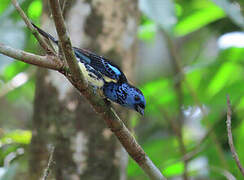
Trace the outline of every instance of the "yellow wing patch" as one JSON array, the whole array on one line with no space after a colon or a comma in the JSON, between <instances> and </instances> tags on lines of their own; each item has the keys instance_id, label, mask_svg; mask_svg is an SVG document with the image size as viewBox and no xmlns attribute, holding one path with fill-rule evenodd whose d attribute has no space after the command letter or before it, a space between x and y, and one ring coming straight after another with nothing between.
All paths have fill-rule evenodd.
<instances>
[{"instance_id":1,"label":"yellow wing patch","mask_svg":"<svg viewBox=\"0 0 244 180\"><path fill-rule=\"evenodd\" d=\"M103 76L104 80L107 82L112 82L117 83L117 80L110 78L106 76Z\"/></svg>"},{"instance_id":2,"label":"yellow wing patch","mask_svg":"<svg viewBox=\"0 0 244 180\"><path fill-rule=\"evenodd\" d=\"M104 83L102 79L97 78L97 76L91 72L88 72L84 64L79 62L80 63L78 63L81 70L85 78L88 82L90 84L94 86L101 87L103 87Z\"/></svg>"}]
</instances>

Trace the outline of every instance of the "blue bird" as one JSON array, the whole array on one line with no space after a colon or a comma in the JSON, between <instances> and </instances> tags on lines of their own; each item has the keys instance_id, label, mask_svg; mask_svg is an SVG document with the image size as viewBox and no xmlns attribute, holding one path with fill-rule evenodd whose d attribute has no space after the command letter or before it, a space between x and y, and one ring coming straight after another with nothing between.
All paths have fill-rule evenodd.
<instances>
[{"instance_id":1,"label":"blue bird","mask_svg":"<svg viewBox=\"0 0 244 180\"><path fill-rule=\"evenodd\" d=\"M99 56L87 50L74 47L73 48L76 57L78 61L79 66L84 76L89 83L94 87L102 89L103 93L106 98L123 106L128 108L133 109L140 113L142 115L144 115L144 111L146 103L144 96L141 91L137 88L129 84L126 77L119 67L111 62L111 61L101 56ZM46 38L51 40L56 44L58 44L58 40L57 40L52 36L41 29L32 23L32 24L38 31L42 35Z\"/></svg>"}]
</instances>

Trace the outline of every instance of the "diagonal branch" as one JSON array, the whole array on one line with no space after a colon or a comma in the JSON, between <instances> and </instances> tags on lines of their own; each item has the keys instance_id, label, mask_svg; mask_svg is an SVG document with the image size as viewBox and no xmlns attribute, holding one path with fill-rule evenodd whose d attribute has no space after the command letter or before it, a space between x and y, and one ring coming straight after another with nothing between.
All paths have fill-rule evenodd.
<instances>
[{"instance_id":1,"label":"diagonal branch","mask_svg":"<svg viewBox=\"0 0 244 180\"><path fill-rule=\"evenodd\" d=\"M85 86L85 83L83 75L78 65L78 63L74 53L73 50L70 39L67 33L62 14L62 11L60 5L59 0L49 0L53 17L58 35L62 49L63 52L66 60L70 69L70 71L73 77L76 81L82 81L82 82Z\"/></svg>"},{"instance_id":2,"label":"diagonal branch","mask_svg":"<svg viewBox=\"0 0 244 180\"><path fill-rule=\"evenodd\" d=\"M239 169L243 176L244 176L244 168L242 166L237 153L233 142L233 138L231 128L231 114L232 116L231 108L230 99L228 95L227 96L227 118L226 122L227 128L228 137L228 141L232 155Z\"/></svg>"}]
</instances>

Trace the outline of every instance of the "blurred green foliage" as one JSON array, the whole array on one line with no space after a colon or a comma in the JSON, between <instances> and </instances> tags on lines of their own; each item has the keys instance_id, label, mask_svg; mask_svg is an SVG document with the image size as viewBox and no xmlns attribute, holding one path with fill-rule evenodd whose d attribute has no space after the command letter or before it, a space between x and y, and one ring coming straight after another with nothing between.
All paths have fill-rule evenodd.
<instances>
[{"instance_id":1,"label":"blurred green foliage","mask_svg":"<svg viewBox=\"0 0 244 180\"><path fill-rule=\"evenodd\" d=\"M243 94L244 84L244 47L232 47L221 49L218 45L218 38L229 32L243 30L239 22L243 19L239 10L239 15L235 16L236 11L230 11L216 1L204 0L177 0L173 1L167 0L167 7L159 1L155 6L154 1L143 0L141 5L144 9L138 32L138 37L142 43L154 43L160 31L165 31L167 36L177 45L177 54L180 58L180 64L184 73L184 77L174 71L166 76L162 76L140 85L146 98L147 104L145 117L141 119L135 115L131 118L132 125L135 129L139 142L152 160L168 178L182 175L184 169L184 165L181 159L182 155L179 146L179 142L167 119L171 119L176 125L179 114L179 104L183 114L183 140L187 151L191 152L211 126L218 122L214 129L215 136L209 135L202 144L198 153L189 160L189 175L205 179L225 179L218 169L228 171L238 179L243 178L233 160L227 144L225 121L226 105L226 94L230 95L233 110L233 132L234 140L240 159L244 164L244 125L243 121L244 113L244 98ZM9 154L15 153L16 157L22 156L17 153L20 148L26 148L30 142L31 132L24 130L16 130L20 127L7 127L9 130L0 129L0 166L4 167L4 161ZM21 98L31 105L34 95L34 80L31 76L27 83L9 92L3 97L0 106L10 105L14 109L17 103L22 103ZM10 64L0 68L0 90L19 73L23 72L28 73L33 66L13 60ZM27 0L21 4L33 21L38 22L42 11L42 4L40 0L31 1ZM142 171L134 161L130 159L127 170L129 179L138 180L147 179ZM26 34L25 50L33 51L34 38L25 29L23 24L23 30ZM0 15L9 10L10 0L4 0L0 5ZM176 85L180 80L182 84L182 103L180 105ZM3 117L10 117L3 108L0 118L0 123L8 124L8 119L1 119ZM16 23L20 21L17 13L11 12L6 18L18 19ZM14 169L17 165L13 163L9 169ZM18 121L18 114L16 116L13 121ZM201 112L201 108L205 110L205 115ZM232 2L223 0L224 4ZM1 179L12 179L6 176ZM240 3L242 9L241 0L234 3ZM167 24L168 20L175 21ZM159 8L154 10L157 4ZM29 127L27 122L25 128ZM203 135L199 137L200 131Z\"/></svg>"},{"instance_id":2,"label":"blurred green foliage","mask_svg":"<svg viewBox=\"0 0 244 180\"><path fill-rule=\"evenodd\" d=\"M4 11L9 5L11 1L12 0L5 0L1 2L0 9L0 13L1 15Z\"/></svg>"},{"instance_id":3,"label":"blurred green foliage","mask_svg":"<svg viewBox=\"0 0 244 180\"><path fill-rule=\"evenodd\" d=\"M32 2L31 3L28 8L28 17L33 20L37 20L36 21L40 18L42 11L42 4L41 0L36 0Z\"/></svg>"},{"instance_id":4,"label":"blurred green foliage","mask_svg":"<svg viewBox=\"0 0 244 180\"><path fill-rule=\"evenodd\" d=\"M169 35L172 39L185 36L188 40L183 42L182 52L179 51L181 63L184 67L185 71L185 80L182 80L183 86L183 110L189 107L197 107L199 102L206 108L208 115L202 119L202 126L207 129L216 122L220 122L222 125L215 128L217 139L209 137L203 144L203 150L197 154L196 159L203 157L207 159L207 164L203 164L203 168L208 173L202 174L198 172L203 170L201 168L194 171L189 167L189 171L193 177L201 175L204 179L223 179L225 176L215 169L215 166L226 170L232 173L238 180L242 177L232 158L227 142L227 138L225 121L226 103L226 94L230 95L234 110L232 128L233 126L234 139L242 162L244 162L243 150L244 148L241 144L243 137L242 123L244 102L243 97L244 72L243 68L244 56L244 47L230 47L223 50L216 46L216 55L209 57L208 55L207 40L215 37L215 44L217 45L217 38L226 33L231 32L226 30L239 31L241 27L230 23L230 14L212 1L203 1L199 0L183 1L175 1L176 14L178 21L172 29ZM169 126L166 126L162 121L166 122L164 111L173 119L177 118L178 110L177 106L178 102L177 95L174 87L176 76L170 76L151 81L142 86L142 90L146 97L148 106L146 112L148 122L143 126L149 126L153 123L154 130L149 133L139 131L139 137L144 137L143 142L149 138L149 147L158 152L150 152L145 145L144 148L152 158L155 163L159 165L167 177L172 177L181 175L184 169L183 164L180 160L180 154L179 145L171 146L175 141L159 138L158 131L167 131L172 138L172 132L168 130ZM139 28L145 28L145 31L139 31L139 38L147 43L151 40L145 37L150 37L151 32L152 41L158 28L165 28L157 26L159 19L148 19L144 18ZM128 170L129 176L133 179L142 179L142 173L136 165L131 160ZM196 144L200 140L190 135L186 136L187 132L185 134L185 144L189 152ZM155 31L148 31L147 26L149 21L152 24L156 23ZM190 62L188 58L195 55L196 50L200 52ZM175 163L166 167L167 160ZM220 151L224 154L224 160L222 159ZM225 26L230 26L223 30L223 22ZM153 158L154 154L157 154L157 158ZM141 32L146 32L144 37ZM137 128L142 128L139 123ZM166 142L158 146L162 141ZM220 144L215 144L218 140ZM194 96L197 96L198 102ZM163 152L166 148L167 152Z\"/></svg>"}]
</instances>

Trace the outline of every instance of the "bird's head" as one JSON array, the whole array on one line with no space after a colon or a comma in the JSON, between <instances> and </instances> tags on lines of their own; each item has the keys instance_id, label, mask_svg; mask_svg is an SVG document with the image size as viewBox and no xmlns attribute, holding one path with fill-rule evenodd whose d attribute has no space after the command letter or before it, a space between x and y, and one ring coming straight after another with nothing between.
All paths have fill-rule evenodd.
<instances>
[{"instance_id":1,"label":"bird's head","mask_svg":"<svg viewBox=\"0 0 244 180\"><path fill-rule=\"evenodd\" d=\"M145 105L146 107L146 102L143 94L138 88L131 86L130 87L130 91L128 92L131 92L127 94L127 102L130 107L131 108L135 110L141 114L142 115L144 115Z\"/></svg>"},{"instance_id":2,"label":"bird's head","mask_svg":"<svg viewBox=\"0 0 244 180\"><path fill-rule=\"evenodd\" d=\"M117 103L123 106L134 110L138 112L142 115L144 115L144 111L146 103L144 96L141 91L137 88L133 86L126 82L121 84L119 83L115 83L111 82L109 83L105 83L103 90L105 97L111 100L112 101Z\"/></svg>"}]
</instances>

